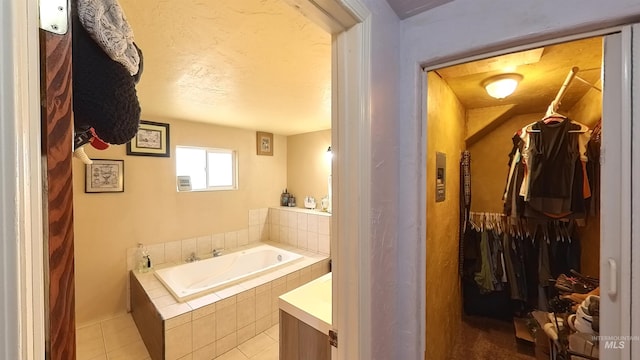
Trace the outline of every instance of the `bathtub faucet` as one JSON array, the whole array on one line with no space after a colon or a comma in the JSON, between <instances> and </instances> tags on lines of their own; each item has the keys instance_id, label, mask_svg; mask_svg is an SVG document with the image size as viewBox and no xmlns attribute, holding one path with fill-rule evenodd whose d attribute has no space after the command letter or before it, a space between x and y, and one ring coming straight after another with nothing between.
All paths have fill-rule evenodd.
<instances>
[{"instance_id":1,"label":"bathtub faucet","mask_svg":"<svg viewBox=\"0 0 640 360\"><path fill-rule=\"evenodd\" d=\"M192 252L190 255L185 261L189 263L194 262L200 260L196 255L195 252Z\"/></svg>"},{"instance_id":2,"label":"bathtub faucet","mask_svg":"<svg viewBox=\"0 0 640 360\"><path fill-rule=\"evenodd\" d=\"M213 249L212 255L213 257L217 257L222 255L222 250L225 250L223 249Z\"/></svg>"}]
</instances>

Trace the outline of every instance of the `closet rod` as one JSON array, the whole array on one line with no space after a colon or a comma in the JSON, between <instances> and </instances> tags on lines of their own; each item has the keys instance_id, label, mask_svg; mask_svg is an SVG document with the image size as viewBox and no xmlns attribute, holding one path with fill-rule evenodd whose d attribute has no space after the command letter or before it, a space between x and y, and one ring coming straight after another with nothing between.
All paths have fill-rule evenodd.
<instances>
[{"instance_id":1,"label":"closet rod","mask_svg":"<svg viewBox=\"0 0 640 360\"><path fill-rule=\"evenodd\" d=\"M559 107L561 101L565 94L568 87L576 75L580 68L576 66L571 68L563 84L559 90L555 98L551 103L547 111L547 116L549 116L556 113Z\"/></svg>"}]
</instances>

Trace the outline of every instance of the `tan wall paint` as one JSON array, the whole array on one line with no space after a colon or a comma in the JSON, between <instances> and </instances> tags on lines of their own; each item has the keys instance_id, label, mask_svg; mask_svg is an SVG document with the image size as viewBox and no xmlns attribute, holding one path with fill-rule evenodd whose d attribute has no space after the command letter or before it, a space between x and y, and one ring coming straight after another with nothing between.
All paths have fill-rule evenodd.
<instances>
[{"instance_id":1,"label":"tan wall paint","mask_svg":"<svg viewBox=\"0 0 640 360\"><path fill-rule=\"evenodd\" d=\"M602 92L592 88L568 111L567 116L571 119L579 122L593 128L602 117ZM602 89L602 83L600 80L594 85Z\"/></svg>"},{"instance_id":2,"label":"tan wall paint","mask_svg":"<svg viewBox=\"0 0 640 360\"><path fill-rule=\"evenodd\" d=\"M581 272L589 276L599 277L600 269L600 215L595 216L589 216L587 220L587 226L578 229L581 242ZM590 89L581 100L576 103L568 112L568 116L573 120L580 122L593 128L602 117L602 93L594 89ZM598 82L597 86L601 88L601 82ZM592 191L600 191L600 189L592 189Z\"/></svg>"},{"instance_id":3,"label":"tan wall paint","mask_svg":"<svg viewBox=\"0 0 640 360\"><path fill-rule=\"evenodd\" d=\"M445 82L432 71L428 74L427 175L427 202L426 287L426 359L440 360L448 358L457 337L461 319L461 293L458 272L459 172L460 153L464 150L465 124L465 110ZM435 151L446 153L446 201L437 203L434 196L435 182Z\"/></svg>"},{"instance_id":4,"label":"tan wall paint","mask_svg":"<svg viewBox=\"0 0 640 360\"><path fill-rule=\"evenodd\" d=\"M98 151L87 145L87 154L93 158L124 159L125 193L97 194L84 194L84 166L78 159L74 159L74 206L76 273L76 315L79 324L100 320L126 311L126 249L133 247L139 242L150 244L193 238L199 236L248 228L248 210L277 205L281 190L286 186L287 166L287 142L284 136L274 135L274 156L257 156L254 131L189 122L159 119L170 124L172 158L127 156L125 146L113 146L104 151ZM228 148L237 150L239 158L239 190L233 191L177 193L175 177L175 145Z\"/></svg>"},{"instance_id":5,"label":"tan wall paint","mask_svg":"<svg viewBox=\"0 0 640 360\"><path fill-rule=\"evenodd\" d=\"M287 137L287 184L289 192L296 195L297 207L304 207L304 196L311 196L315 197L318 209L320 207L320 201L323 197L328 195L328 177L331 172L331 164L326 155L327 149L331 144L331 130L323 130L314 132L296 135Z\"/></svg>"},{"instance_id":6,"label":"tan wall paint","mask_svg":"<svg viewBox=\"0 0 640 360\"><path fill-rule=\"evenodd\" d=\"M515 104L509 104L507 105L503 105L484 108L471 109L467 109L466 114L466 127L467 131L466 140L467 144L471 144L506 121L509 117L513 116L511 113L516 106Z\"/></svg>"},{"instance_id":7,"label":"tan wall paint","mask_svg":"<svg viewBox=\"0 0 640 360\"><path fill-rule=\"evenodd\" d=\"M471 154L471 166L472 198L471 211L503 213L503 204L502 197L509 169L508 164L508 155L512 148L512 138L517 130L530 123L540 120L545 114L529 114L516 116L508 120L467 148Z\"/></svg>"}]
</instances>

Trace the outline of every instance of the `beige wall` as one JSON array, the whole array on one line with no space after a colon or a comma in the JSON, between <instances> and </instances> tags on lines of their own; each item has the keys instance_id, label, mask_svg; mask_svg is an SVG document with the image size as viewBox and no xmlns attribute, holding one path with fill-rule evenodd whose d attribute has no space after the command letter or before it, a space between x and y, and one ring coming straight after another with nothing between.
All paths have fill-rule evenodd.
<instances>
[{"instance_id":1,"label":"beige wall","mask_svg":"<svg viewBox=\"0 0 640 360\"><path fill-rule=\"evenodd\" d=\"M153 244L248 228L248 209L261 208L277 205L281 190L286 187L287 169L287 142L285 137L274 134L274 156L257 156L254 131L172 120L154 119L170 123L172 156L168 158L137 156L127 156L125 146L113 146L102 152L86 146L88 155L93 158L124 159L125 193L93 194L84 194L84 165L74 158L74 205L76 272L76 308L77 322L81 324L106 318L126 311L126 249L133 247L139 242ZM174 152L177 145L229 148L238 150L239 190L233 191L178 193L176 189Z\"/></svg>"},{"instance_id":2,"label":"beige wall","mask_svg":"<svg viewBox=\"0 0 640 360\"><path fill-rule=\"evenodd\" d=\"M578 229L579 234L581 241L581 269L582 273L599 278L600 268L600 215L587 217L587 226ZM568 115L571 119L580 122L593 128L602 117L602 93L594 89L590 89L585 96L570 109ZM600 192L600 189L592 189L592 192ZM601 82L598 82L597 86L601 87Z\"/></svg>"},{"instance_id":3,"label":"beige wall","mask_svg":"<svg viewBox=\"0 0 640 360\"><path fill-rule=\"evenodd\" d=\"M577 121L592 128L595 126L602 117L602 92L592 88L568 111L567 116L572 120ZM598 88L602 88L602 82L600 80L595 84Z\"/></svg>"},{"instance_id":4,"label":"beige wall","mask_svg":"<svg viewBox=\"0 0 640 360\"><path fill-rule=\"evenodd\" d=\"M296 135L287 137L287 181L288 191L296 196L297 207L304 207L304 196L313 196L316 200L317 208L320 208L320 201L323 197L328 195L328 177L331 172L330 160L327 159L326 154L328 148L331 144L331 130L324 130Z\"/></svg>"},{"instance_id":5,"label":"beige wall","mask_svg":"<svg viewBox=\"0 0 640 360\"><path fill-rule=\"evenodd\" d=\"M472 198L471 211L503 213L503 204L502 197L509 169L508 164L508 155L512 148L512 138L517 130L528 124L542 119L545 114L529 114L516 116L506 121L495 129L468 147L471 154L471 166Z\"/></svg>"},{"instance_id":6,"label":"beige wall","mask_svg":"<svg viewBox=\"0 0 640 360\"><path fill-rule=\"evenodd\" d=\"M431 71L428 75L427 174L427 209L426 280L426 336L427 348L426 359L447 359L457 338L461 315L461 296L458 265L459 177L459 168L460 154L464 150L465 124L465 110L445 82ZM435 182L435 155L436 151L446 153L446 201L437 203L434 196Z\"/></svg>"}]
</instances>

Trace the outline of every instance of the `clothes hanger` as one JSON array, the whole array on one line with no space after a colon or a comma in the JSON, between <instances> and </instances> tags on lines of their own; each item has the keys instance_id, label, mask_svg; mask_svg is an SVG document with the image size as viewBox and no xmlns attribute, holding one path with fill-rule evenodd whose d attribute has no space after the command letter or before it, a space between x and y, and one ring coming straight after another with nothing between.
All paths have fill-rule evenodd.
<instances>
[{"instance_id":1,"label":"clothes hanger","mask_svg":"<svg viewBox=\"0 0 640 360\"><path fill-rule=\"evenodd\" d=\"M567 117L561 114L556 113L550 116L545 116L542 120L543 123L548 124L555 122L559 123L568 119ZM587 132L586 126L581 126L583 125L572 121L574 123L582 127L578 130L569 130L568 133L583 133ZM526 133L539 133L542 131L538 129L531 129L530 127L536 123L531 123L533 124L527 125Z\"/></svg>"},{"instance_id":2,"label":"clothes hanger","mask_svg":"<svg viewBox=\"0 0 640 360\"><path fill-rule=\"evenodd\" d=\"M542 119L543 123L547 124L554 123L560 123L568 119L567 118L567 117L558 113L554 113Z\"/></svg>"},{"instance_id":3,"label":"clothes hanger","mask_svg":"<svg viewBox=\"0 0 640 360\"><path fill-rule=\"evenodd\" d=\"M554 225L556 234L556 241L559 242L563 242L564 244L565 239L562 232L562 227L560 223L556 221L554 221Z\"/></svg>"},{"instance_id":4,"label":"clothes hanger","mask_svg":"<svg viewBox=\"0 0 640 360\"><path fill-rule=\"evenodd\" d=\"M546 124L555 121L561 122L567 119L567 117L561 114L557 113L561 101L565 94L568 87L579 71L579 67L572 67L569 72L559 91L554 99L551 103L548 108L545 116L542 121ZM583 133L586 131L581 128L580 130L571 130L567 132L571 133ZM528 129L527 132L530 133L540 133L541 130Z\"/></svg>"}]
</instances>

